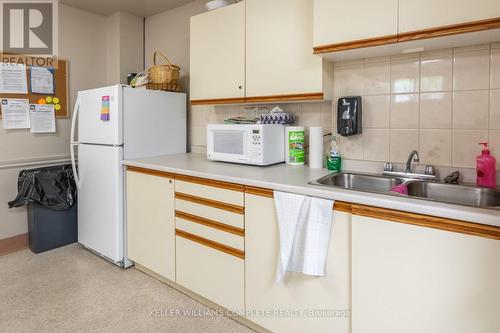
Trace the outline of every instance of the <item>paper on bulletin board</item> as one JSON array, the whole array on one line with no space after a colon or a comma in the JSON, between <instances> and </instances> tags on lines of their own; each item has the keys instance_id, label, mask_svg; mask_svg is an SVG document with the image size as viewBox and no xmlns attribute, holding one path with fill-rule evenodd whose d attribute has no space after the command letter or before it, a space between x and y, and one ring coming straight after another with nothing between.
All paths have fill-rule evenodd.
<instances>
[{"instance_id":1,"label":"paper on bulletin board","mask_svg":"<svg viewBox=\"0 0 500 333\"><path fill-rule=\"evenodd\" d=\"M3 129L25 129L30 128L29 103L28 99L1 99L2 123Z\"/></svg>"},{"instance_id":2,"label":"paper on bulletin board","mask_svg":"<svg viewBox=\"0 0 500 333\"><path fill-rule=\"evenodd\" d=\"M31 67L30 72L30 81L31 93L38 94L52 95L55 91L54 84L54 69L50 68L38 67Z\"/></svg>"},{"instance_id":3,"label":"paper on bulletin board","mask_svg":"<svg viewBox=\"0 0 500 333\"><path fill-rule=\"evenodd\" d=\"M30 104L30 113L31 133L56 133L55 110L53 104Z\"/></svg>"},{"instance_id":4,"label":"paper on bulletin board","mask_svg":"<svg viewBox=\"0 0 500 333\"><path fill-rule=\"evenodd\" d=\"M28 94L28 90L26 72L26 67L21 64L0 63L0 93L9 94Z\"/></svg>"}]
</instances>

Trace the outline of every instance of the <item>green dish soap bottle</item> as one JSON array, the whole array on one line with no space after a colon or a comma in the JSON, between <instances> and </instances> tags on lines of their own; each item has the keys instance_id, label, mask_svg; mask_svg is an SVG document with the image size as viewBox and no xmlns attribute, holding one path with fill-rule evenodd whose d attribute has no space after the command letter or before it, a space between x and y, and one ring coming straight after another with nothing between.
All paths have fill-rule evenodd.
<instances>
[{"instance_id":1,"label":"green dish soap bottle","mask_svg":"<svg viewBox=\"0 0 500 333\"><path fill-rule=\"evenodd\" d=\"M327 157L327 170L332 171L336 173L341 172L342 166L342 161L338 148L337 143L337 139L336 135L332 135L331 146L331 147L330 151Z\"/></svg>"}]
</instances>

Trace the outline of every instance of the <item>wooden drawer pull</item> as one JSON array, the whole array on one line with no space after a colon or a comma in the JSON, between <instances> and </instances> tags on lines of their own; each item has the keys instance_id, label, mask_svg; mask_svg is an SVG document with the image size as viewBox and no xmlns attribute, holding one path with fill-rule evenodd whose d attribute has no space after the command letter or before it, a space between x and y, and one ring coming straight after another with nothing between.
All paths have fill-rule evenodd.
<instances>
[{"instance_id":1,"label":"wooden drawer pull","mask_svg":"<svg viewBox=\"0 0 500 333\"><path fill-rule=\"evenodd\" d=\"M244 207L236 205L225 203L218 201L199 197L187 194L176 192L175 194L175 198L178 199L195 203L211 207L228 211L242 215L244 214Z\"/></svg>"},{"instance_id":2,"label":"wooden drawer pull","mask_svg":"<svg viewBox=\"0 0 500 333\"><path fill-rule=\"evenodd\" d=\"M269 189L262 188L250 186L246 186L245 189L245 193L248 194L265 197L272 198L274 198L274 191ZM351 213L351 204L346 202L339 201L335 201L334 208L335 210L344 212L349 213Z\"/></svg>"},{"instance_id":3,"label":"wooden drawer pull","mask_svg":"<svg viewBox=\"0 0 500 333\"><path fill-rule=\"evenodd\" d=\"M178 236L189 240L206 246L239 258L241 259L245 259L245 255L244 251L239 250L213 241L181 230L176 229L176 236Z\"/></svg>"},{"instance_id":4,"label":"wooden drawer pull","mask_svg":"<svg viewBox=\"0 0 500 333\"><path fill-rule=\"evenodd\" d=\"M167 172L158 171L154 170L136 167L131 166L127 166L127 171L132 172L161 177L167 178L174 179L175 175Z\"/></svg>"},{"instance_id":5,"label":"wooden drawer pull","mask_svg":"<svg viewBox=\"0 0 500 333\"><path fill-rule=\"evenodd\" d=\"M222 223L201 217L180 211L175 210L175 216L179 218L206 226L226 232L239 236L244 237L245 235L245 230L243 229L232 226Z\"/></svg>"},{"instance_id":6,"label":"wooden drawer pull","mask_svg":"<svg viewBox=\"0 0 500 333\"><path fill-rule=\"evenodd\" d=\"M413 225L453 232L500 240L500 227L486 225L470 222L461 221L413 213L406 212L383 208L354 204L352 204L352 214L362 216L400 223Z\"/></svg>"},{"instance_id":7,"label":"wooden drawer pull","mask_svg":"<svg viewBox=\"0 0 500 333\"><path fill-rule=\"evenodd\" d=\"M218 181L215 180L196 177L181 175L176 175L176 180L179 180L192 183L224 189L233 191L242 192L244 191L244 186L239 184L230 183Z\"/></svg>"}]
</instances>

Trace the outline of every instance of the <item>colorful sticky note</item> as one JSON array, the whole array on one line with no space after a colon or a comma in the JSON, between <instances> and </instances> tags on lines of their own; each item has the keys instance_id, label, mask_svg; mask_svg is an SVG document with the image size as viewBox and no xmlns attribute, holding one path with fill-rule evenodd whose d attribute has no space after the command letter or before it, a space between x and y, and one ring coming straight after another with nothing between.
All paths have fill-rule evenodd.
<instances>
[{"instance_id":1,"label":"colorful sticky note","mask_svg":"<svg viewBox=\"0 0 500 333\"><path fill-rule=\"evenodd\" d=\"M110 96L102 96L102 100L101 111L100 119L103 121L109 121L110 119Z\"/></svg>"}]
</instances>

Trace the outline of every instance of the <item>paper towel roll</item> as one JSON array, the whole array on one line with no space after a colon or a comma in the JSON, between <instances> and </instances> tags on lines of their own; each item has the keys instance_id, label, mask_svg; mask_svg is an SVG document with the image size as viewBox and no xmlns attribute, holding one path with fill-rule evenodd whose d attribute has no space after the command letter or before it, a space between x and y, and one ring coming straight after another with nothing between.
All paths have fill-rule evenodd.
<instances>
[{"instance_id":1,"label":"paper towel roll","mask_svg":"<svg viewBox=\"0 0 500 333\"><path fill-rule=\"evenodd\" d=\"M309 127L309 168L319 169L323 168L323 131L322 127Z\"/></svg>"}]
</instances>

